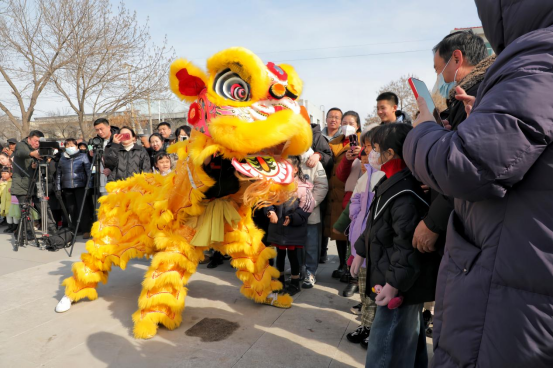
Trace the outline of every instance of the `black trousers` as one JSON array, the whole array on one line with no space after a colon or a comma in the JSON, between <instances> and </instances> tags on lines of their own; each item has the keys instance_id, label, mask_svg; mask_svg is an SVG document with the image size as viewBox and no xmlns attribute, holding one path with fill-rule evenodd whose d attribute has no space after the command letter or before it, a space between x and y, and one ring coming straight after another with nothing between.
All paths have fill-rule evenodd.
<instances>
[{"instance_id":1,"label":"black trousers","mask_svg":"<svg viewBox=\"0 0 553 369\"><path fill-rule=\"evenodd\" d=\"M78 232L89 233L92 225L93 211L92 205L89 196L85 200L84 198L85 194L85 187L79 188L64 188L62 191L65 205L73 227L76 227L80 209L83 203L83 198L84 203L79 230L75 230Z\"/></svg>"}]
</instances>

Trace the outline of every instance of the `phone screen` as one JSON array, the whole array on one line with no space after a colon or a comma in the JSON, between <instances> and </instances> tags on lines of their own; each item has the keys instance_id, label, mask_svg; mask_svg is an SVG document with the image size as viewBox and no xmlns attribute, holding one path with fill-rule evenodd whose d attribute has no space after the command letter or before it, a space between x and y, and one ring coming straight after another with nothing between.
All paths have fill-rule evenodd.
<instances>
[{"instance_id":1,"label":"phone screen","mask_svg":"<svg viewBox=\"0 0 553 369\"><path fill-rule=\"evenodd\" d=\"M359 146L358 142L358 138L356 134L354 134L349 136L348 135L349 142L350 140L350 145L351 147L355 146Z\"/></svg>"},{"instance_id":2,"label":"phone screen","mask_svg":"<svg viewBox=\"0 0 553 369\"><path fill-rule=\"evenodd\" d=\"M411 86L413 90L414 88L415 97L417 97L417 94L425 99L427 106L429 110L433 115L437 123L444 126L438 111L435 106L434 102L430 93L425 83L422 81L415 78L410 78Z\"/></svg>"},{"instance_id":3,"label":"phone screen","mask_svg":"<svg viewBox=\"0 0 553 369\"><path fill-rule=\"evenodd\" d=\"M123 133L121 139L125 141L130 140L130 136L132 136L128 133L125 133L124 135Z\"/></svg>"}]
</instances>

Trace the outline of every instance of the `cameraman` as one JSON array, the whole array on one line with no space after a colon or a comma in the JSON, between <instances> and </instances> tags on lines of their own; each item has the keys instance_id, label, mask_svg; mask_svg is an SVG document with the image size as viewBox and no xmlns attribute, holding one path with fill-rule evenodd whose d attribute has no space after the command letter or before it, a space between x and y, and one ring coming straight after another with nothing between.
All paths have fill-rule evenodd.
<instances>
[{"instance_id":1,"label":"cameraman","mask_svg":"<svg viewBox=\"0 0 553 369\"><path fill-rule=\"evenodd\" d=\"M110 126L109 121L104 118L100 118L93 122L94 128L96 132L97 136L103 140L103 149L111 145L114 135L118 133L119 129L115 127ZM108 181L108 177L111 173L110 169L104 167L104 163L102 160L100 171L100 185L99 192L101 196L108 195L105 187ZM93 156L93 152L90 152L90 155Z\"/></svg>"},{"instance_id":2,"label":"cameraman","mask_svg":"<svg viewBox=\"0 0 553 369\"><path fill-rule=\"evenodd\" d=\"M32 187L30 193L31 198L26 198L31 180L34 176L34 172L37 167L37 163L43 160L38 151L40 138L44 137L43 133L37 130L34 130L30 132L28 137L16 144L13 159L13 172L11 194L16 196L19 202L21 208L23 204L29 204L31 199L36 209L41 212L41 204L40 200L36 195L36 186ZM48 232L54 235L57 231L56 224L49 206L47 210L48 224ZM32 234L28 233L29 240L32 238Z\"/></svg>"}]
</instances>

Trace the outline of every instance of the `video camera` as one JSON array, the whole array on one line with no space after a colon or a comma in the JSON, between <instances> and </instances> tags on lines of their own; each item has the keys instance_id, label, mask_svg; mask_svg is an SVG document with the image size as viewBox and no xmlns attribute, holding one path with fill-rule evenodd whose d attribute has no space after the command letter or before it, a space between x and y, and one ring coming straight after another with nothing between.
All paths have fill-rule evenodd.
<instances>
[{"instance_id":1,"label":"video camera","mask_svg":"<svg viewBox=\"0 0 553 369\"><path fill-rule=\"evenodd\" d=\"M93 149L96 149L103 148L104 140L101 138L97 136L92 138L91 138L88 143L89 146L92 146Z\"/></svg>"},{"instance_id":2,"label":"video camera","mask_svg":"<svg viewBox=\"0 0 553 369\"><path fill-rule=\"evenodd\" d=\"M55 157L54 150L59 150L60 148L59 143L55 141L42 141L42 139L39 143L39 155L42 157L52 157L53 159L54 155Z\"/></svg>"}]
</instances>

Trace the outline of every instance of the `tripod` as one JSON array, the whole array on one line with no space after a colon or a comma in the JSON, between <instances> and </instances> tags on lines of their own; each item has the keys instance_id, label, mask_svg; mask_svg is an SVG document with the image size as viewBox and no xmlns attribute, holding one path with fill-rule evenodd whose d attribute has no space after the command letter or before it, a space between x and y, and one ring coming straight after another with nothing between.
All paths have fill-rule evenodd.
<instances>
[{"instance_id":1,"label":"tripod","mask_svg":"<svg viewBox=\"0 0 553 369\"><path fill-rule=\"evenodd\" d=\"M88 181L79 211L79 215L76 224L70 251L69 256L71 257L76 240L77 234L81 221L83 211L85 203L87 198L88 192L91 187L90 184L93 180L93 203L95 208L94 215L94 221L97 221L97 208L98 200L100 196L100 178L101 174L100 169L104 151L103 147L94 147L94 153L91 164L91 172L93 175L88 178Z\"/></svg>"},{"instance_id":2,"label":"tripod","mask_svg":"<svg viewBox=\"0 0 553 369\"><path fill-rule=\"evenodd\" d=\"M33 185L36 184L36 179L39 174L38 168L36 168L33 173L25 196L22 204L20 204L21 212L21 218L20 223L18 228L18 232L17 239L15 243L14 250L16 253L20 247L24 247L30 241L34 239L37 248L41 249L40 245L35 232L32 218L30 202L29 200L32 196L33 192ZM28 174L24 171L23 173L28 176ZM32 236L28 237L30 233Z\"/></svg>"}]
</instances>

